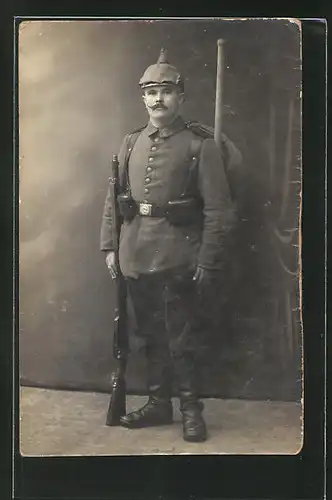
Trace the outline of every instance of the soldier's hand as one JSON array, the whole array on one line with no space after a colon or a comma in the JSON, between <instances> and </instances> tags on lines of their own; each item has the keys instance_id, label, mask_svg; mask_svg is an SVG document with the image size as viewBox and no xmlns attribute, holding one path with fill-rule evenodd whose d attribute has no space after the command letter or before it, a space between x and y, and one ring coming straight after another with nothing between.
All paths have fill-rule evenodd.
<instances>
[{"instance_id":1,"label":"soldier's hand","mask_svg":"<svg viewBox=\"0 0 332 500\"><path fill-rule=\"evenodd\" d=\"M116 261L116 255L114 251L111 251L107 253L106 258L106 264L110 272L112 279L114 279L117 277L118 273L118 271Z\"/></svg>"}]
</instances>

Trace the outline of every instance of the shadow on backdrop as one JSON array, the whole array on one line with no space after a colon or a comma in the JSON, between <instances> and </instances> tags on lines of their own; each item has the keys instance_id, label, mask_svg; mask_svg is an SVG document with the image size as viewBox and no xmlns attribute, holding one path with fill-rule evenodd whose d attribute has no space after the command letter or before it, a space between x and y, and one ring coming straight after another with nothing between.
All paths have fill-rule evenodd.
<instances>
[{"instance_id":1,"label":"shadow on backdrop","mask_svg":"<svg viewBox=\"0 0 332 500\"><path fill-rule=\"evenodd\" d=\"M138 81L144 69L156 60L161 46L167 46L170 61L184 73L187 95L183 117L213 125L216 64L216 40L221 37L225 39L224 130L242 152L244 172L234 180L241 219L234 235L230 273L221 324L207 335L207 346L201 353L201 395L240 398L298 400L301 395L301 330L299 308L298 253L301 174L300 33L297 24L285 21L184 21L147 22L101 21L29 21L19 26L19 77L20 277L19 334L21 383L25 385L71 389L109 391L112 366L112 284L99 249L99 232L112 152L117 153L124 134L146 123L147 117L141 100ZM144 357L138 345L130 357L128 380L131 393L145 392L145 372Z\"/></svg>"}]
</instances>

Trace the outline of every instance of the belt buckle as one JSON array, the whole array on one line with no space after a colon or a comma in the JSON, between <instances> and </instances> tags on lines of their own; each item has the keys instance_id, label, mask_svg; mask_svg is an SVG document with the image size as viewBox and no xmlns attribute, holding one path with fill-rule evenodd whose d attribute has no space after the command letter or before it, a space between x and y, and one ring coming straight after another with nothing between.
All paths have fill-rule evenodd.
<instances>
[{"instance_id":1,"label":"belt buckle","mask_svg":"<svg viewBox=\"0 0 332 500\"><path fill-rule=\"evenodd\" d=\"M151 216L152 210L152 205L148 203L140 203L139 207L139 211L140 215L145 216Z\"/></svg>"}]
</instances>

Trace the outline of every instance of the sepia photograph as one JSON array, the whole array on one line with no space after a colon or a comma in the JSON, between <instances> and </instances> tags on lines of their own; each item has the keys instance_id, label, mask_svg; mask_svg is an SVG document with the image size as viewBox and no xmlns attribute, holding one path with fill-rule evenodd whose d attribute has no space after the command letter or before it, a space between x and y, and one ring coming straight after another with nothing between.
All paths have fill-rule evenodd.
<instances>
[{"instance_id":1,"label":"sepia photograph","mask_svg":"<svg viewBox=\"0 0 332 500\"><path fill-rule=\"evenodd\" d=\"M298 455L303 445L303 356L301 256L302 190L302 104L301 21L291 18L181 18L137 19L107 18L43 19L23 20L16 25L18 145L19 290L18 311L19 417L20 453L24 456L256 455Z\"/></svg>"}]
</instances>

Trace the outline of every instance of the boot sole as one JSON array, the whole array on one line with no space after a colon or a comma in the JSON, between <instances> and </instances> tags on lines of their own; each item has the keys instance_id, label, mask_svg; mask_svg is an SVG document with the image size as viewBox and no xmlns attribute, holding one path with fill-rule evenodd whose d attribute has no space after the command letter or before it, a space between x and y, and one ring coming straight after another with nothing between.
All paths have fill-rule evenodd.
<instances>
[{"instance_id":1,"label":"boot sole","mask_svg":"<svg viewBox=\"0 0 332 500\"><path fill-rule=\"evenodd\" d=\"M186 436L188 437L183 437L183 438L186 442L190 442L194 443L195 442L203 442L207 440L207 436L197 437L190 437Z\"/></svg>"},{"instance_id":2,"label":"boot sole","mask_svg":"<svg viewBox=\"0 0 332 500\"><path fill-rule=\"evenodd\" d=\"M153 427L158 427L171 425L175 422L172 420L170 421L161 422L155 423L157 422L151 423L140 424L138 423L131 423L121 422L120 420L120 425L128 429L139 429Z\"/></svg>"}]
</instances>

